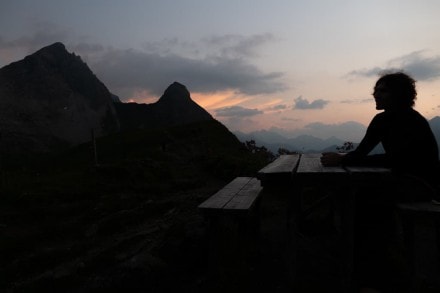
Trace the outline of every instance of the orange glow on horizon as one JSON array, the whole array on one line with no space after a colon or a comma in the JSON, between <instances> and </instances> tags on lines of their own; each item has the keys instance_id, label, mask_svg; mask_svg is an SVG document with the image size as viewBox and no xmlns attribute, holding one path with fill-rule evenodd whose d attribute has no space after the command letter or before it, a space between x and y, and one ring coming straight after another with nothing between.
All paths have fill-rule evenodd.
<instances>
[{"instance_id":1,"label":"orange glow on horizon","mask_svg":"<svg viewBox=\"0 0 440 293\"><path fill-rule=\"evenodd\" d=\"M203 93L191 93L191 98L199 105L207 110L212 110L220 108L229 107L237 105L250 99L251 98L241 95L231 90L227 91L219 92L209 94Z\"/></svg>"},{"instance_id":2,"label":"orange glow on horizon","mask_svg":"<svg viewBox=\"0 0 440 293\"><path fill-rule=\"evenodd\" d=\"M149 91L145 90L137 90L139 91L135 91L132 96L127 99L127 102L134 103L132 102L139 103L143 103L148 104L158 102L156 101L160 98L157 97L152 95Z\"/></svg>"}]
</instances>

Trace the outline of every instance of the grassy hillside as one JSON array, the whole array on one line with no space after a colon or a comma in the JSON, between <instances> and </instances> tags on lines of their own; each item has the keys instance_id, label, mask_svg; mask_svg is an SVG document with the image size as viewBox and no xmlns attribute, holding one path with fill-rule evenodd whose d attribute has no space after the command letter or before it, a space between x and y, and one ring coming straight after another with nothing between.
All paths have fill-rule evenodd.
<instances>
[{"instance_id":1,"label":"grassy hillside","mask_svg":"<svg viewBox=\"0 0 440 293\"><path fill-rule=\"evenodd\" d=\"M3 264L0 268L0 291L13 292L135 292L167 292L173 288L198 288L205 285L206 224L197 208L200 203L218 190L229 180L237 176L253 176L268 160L260 154L251 152L245 147L220 123L212 121L165 129L140 130L103 137L97 140L98 165L95 165L92 143L84 144L57 155L45 156L3 156L1 173L0 222L0 234L3 240L0 244L0 258Z\"/></svg>"},{"instance_id":2,"label":"grassy hillside","mask_svg":"<svg viewBox=\"0 0 440 293\"><path fill-rule=\"evenodd\" d=\"M219 122L213 120L182 126L149 130L136 130L103 137L96 140L96 159L92 142L86 143L56 155L12 156L3 156L1 190L7 194L36 194L47 195L54 194L59 196L63 194L80 196L103 192L115 192L128 191L161 193L177 190L185 190L201 186L210 180L230 180L237 176L254 176L256 172L268 162L268 158L261 154L251 152Z\"/></svg>"}]
</instances>

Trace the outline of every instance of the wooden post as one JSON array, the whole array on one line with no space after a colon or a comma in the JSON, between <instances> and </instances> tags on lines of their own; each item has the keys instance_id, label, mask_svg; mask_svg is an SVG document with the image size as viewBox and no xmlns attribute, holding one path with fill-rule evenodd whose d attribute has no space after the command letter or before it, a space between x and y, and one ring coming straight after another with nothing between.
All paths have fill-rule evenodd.
<instances>
[{"instance_id":1,"label":"wooden post","mask_svg":"<svg viewBox=\"0 0 440 293\"><path fill-rule=\"evenodd\" d=\"M97 166L98 166L98 160L97 153L96 140L95 135L93 127L91 130L92 142L93 151L94 159L94 165Z\"/></svg>"}]
</instances>

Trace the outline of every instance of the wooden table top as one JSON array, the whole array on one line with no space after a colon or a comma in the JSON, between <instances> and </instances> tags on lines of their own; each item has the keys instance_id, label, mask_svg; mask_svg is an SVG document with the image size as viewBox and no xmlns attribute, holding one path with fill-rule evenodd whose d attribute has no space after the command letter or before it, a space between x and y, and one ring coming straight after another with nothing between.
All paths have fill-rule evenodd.
<instances>
[{"instance_id":1,"label":"wooden table top","mask_svg":"<svg viewBox=\"0 0 440 293\"><path fill-rule=\"evenodd\" d=\"M263 168L258 173L257 178L261 180L262 184L270 179L283 178L291 178L293 175L298 176L317 176L325 175L340 176L369 174L367 175L377 174L381 175L390 173L392 171L388 168L361 166L343 166L327 167L322 165L320 159L322 154L318 153L313 153L311 154L302 154L282 155L274 161Z\"/></svg>"}]
</instances>

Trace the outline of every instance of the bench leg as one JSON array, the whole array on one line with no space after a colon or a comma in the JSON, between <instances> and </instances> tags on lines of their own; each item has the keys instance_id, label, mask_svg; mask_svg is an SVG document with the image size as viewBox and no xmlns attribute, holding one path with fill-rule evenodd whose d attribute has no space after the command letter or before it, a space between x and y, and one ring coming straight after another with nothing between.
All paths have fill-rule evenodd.
<instances>
[{"instance_id":1,"label":"bench leg","mask_svg":"<svg viewBox=\"0 0 440 293\"><path fill-rule=\"evenodd\" d=\"M440 286L440 282L438 281L440 270L439 263L440 259L439 240L439 225L433 218L416 215L404 215L402 218L402 226L404 235L405 245L407 252L407 257L409 262L411 273L412 292L424 292L426 286L434 281L435 283L429 286Z\"/></svg>"},{"instance_id":2,"label":"bench leg","mask_svg":"<svg viewBox=\"0 0 440 293\"><path fill-rule=\"evenodd\" d=\"M259 223L259 215L257 209L254 213L247 216L230 216L222 215L218 217L211 217L209 220L209 257L208 261L209 277L212 283L217 284L226 290L233 289L235 290L247 283L246 280L251 279L251 268L252 264L250 260L255 259L258 251Z\"/></svg>"}]
</instances>

